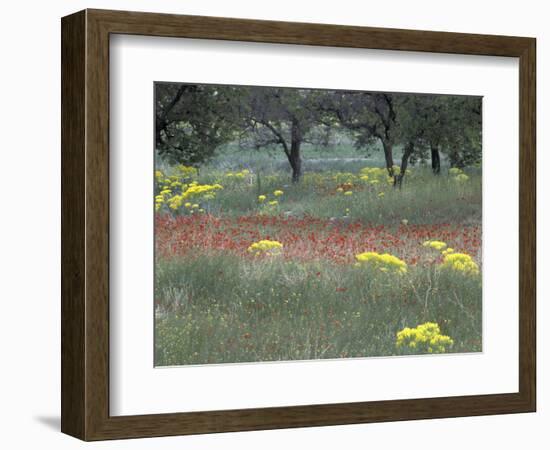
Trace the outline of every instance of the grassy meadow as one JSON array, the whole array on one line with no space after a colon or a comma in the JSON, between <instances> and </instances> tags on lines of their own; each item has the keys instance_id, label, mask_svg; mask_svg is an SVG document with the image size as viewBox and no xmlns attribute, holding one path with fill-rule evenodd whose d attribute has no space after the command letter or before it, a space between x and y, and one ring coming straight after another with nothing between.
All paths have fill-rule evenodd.
<instances>
[{"instance_id":1,"label":"grassy meadow","mask_svg":"<svg viewBox=\"0 0 550 450\"><path fill-rule=\"evenodd\" d=\"M155 366L264 361L299 360L482 351L481 169L473 167L449 170L445 165L436 177L429 168L418 164L407 171L401 190L393 187L380 158L360 158L352 147L342 146L329 150L303 149L304 174L300 183L291 183L288 163L282 151L242 151L228 146L200 168L168 165L158 157L155 175Z\"/></svg>"}]
</instances>

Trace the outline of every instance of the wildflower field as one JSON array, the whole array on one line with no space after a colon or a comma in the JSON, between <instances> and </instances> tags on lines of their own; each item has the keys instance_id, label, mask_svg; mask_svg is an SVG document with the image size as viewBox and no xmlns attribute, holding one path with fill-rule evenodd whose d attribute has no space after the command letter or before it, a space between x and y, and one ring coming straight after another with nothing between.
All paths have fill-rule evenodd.
<instances>
[{"instance_id":1,"label":"wildflower field","mask_svg":"<svg viewBox=\"0 0 550 450\"><path fill-rule=\"evenodd\" d=\"M401 188L397 188L379 161L366 158L312 158L304 157L305 170L300 183L292 183L282 155L237 157L228 150L200 168L168 163L157 159L155 178L155 366L263 361L299 360L482 351L481 169L475 167L453 168L443 167L439 176L420 164L408 169Z\"/></svg>"}]
</instances>

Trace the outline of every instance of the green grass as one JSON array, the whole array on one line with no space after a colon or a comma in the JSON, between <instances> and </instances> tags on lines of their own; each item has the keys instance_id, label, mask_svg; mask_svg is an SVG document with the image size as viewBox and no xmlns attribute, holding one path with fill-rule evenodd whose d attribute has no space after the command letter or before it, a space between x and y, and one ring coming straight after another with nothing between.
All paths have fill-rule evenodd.
<instances>
[{"instance_id":1,"label":"green grass","mask_svg":"<svg viewBox=\"0 0 550 450\"><path fill-rule=\"evenodd\" d=\"M212 184L218 182L225 188L218 192L215 200L204 203L205 208L212 214L234 216L249 215L261 212L265 214L284 214L298 217L308 215L328 219L341 217L345 215L368 224L386 224L397 223L405 218L410 224L472 222L481 222L481 174L474 169L467 171L470 180L466 183L457 183L453 177L446 174L434 176L429 168L416 168L405 177L403 187L399 190L384 182L376 186L361 184L353 188L353 195L345 196L336 192L337 183L331 177L340 172L328 170L321 174L306 174L303 181L297 184L290 183L288 172L262 173L254 174L250 180L228 181L221 170L202 170L199 179L200 183ZM270 200L276 199L271 194L281 188L285 194L277 199L279 203L277 208L262 208L258 201L259 194L271 196ZM356 163L352 173L357 173L366 164Z\"/></svg>"},{"instance_id":2,"label":"green grass","mask_svg":"<svg viewBox=\"0 0 550 450\"><path fill-rule=\"evenodd\" d=\"M252 258L242 249L208 250L199 246L184 254L157 256L155 287L156 316L155 329L155 364L162 366L196 364L400 355L404 351L396 347L396 333L406 327L413 327L426 322L436 322L443 333L455 340L451 352L481 352L481 276L443 270L425 258L411 264L404 275L361 269L329 259L323 249L322 258L300 258L299 249L281 256ZM481 169L467 168L468 181L458 183L444 166L439 176L434 176L430 168L420 165L408 171L401 189L389 185L383 172L377 185L359 180L358 174L363 167L383 167L382 153L373 148L372 156L365 158L350 146L319 150L306 145L303 152L305 173L301 183L291 183L289 166L281 150L244 151L228 146L220 151L217 157L200 168L197 183L202 184L220 183L223 187L212 199L192 198L199 206L193 210L183 207L174 212L164 203L159 212L160 216L185 216L198 222L202 213L239 224L239 218L254 216L305 219L319 219L333 229L349 224L370 227L383 226L398 233L399 226L420 225L422 229L441 224L451 224L459 229L462 242L468 240L470 230L481 224L482 198ZM392 253L406 259L424 251L420 243L407 241ZM280 235L281 220L272 229L260 223L252 225L260 235ZM251 173L241 179L228 178L226 173L248 169ZM168 176L177 172L157 159L157 168ZM481 255L476 246L465 246L481 267ZM339 191L348 179L352 179L351 196ZM313 227L301 230L299 239L309 239L308 234L318 232ZM307 246L295 246L308 254L312 252ZM213 236L212 228L203 228L206 236ZM285 191L279 198L272 195L275 190ZM167 185L158 185L155 193L159 194ZM259 194L269 197L263 203L258 200ZM268 206L268 201L277 199L278 205ZM199 223L192 232L201 234Z\"/></svg>"},{"instance_id":3,"label":"green grass","mask_svg":"<svg viewBox=\"0 0 550 450\"><path fill-rule=\"evenodd\" d=\"M443 333L453 337L453 352L473 352L481 350L481 277L412 266L405 275L376 273L351 266L336 266L321 262L298 263L277 258L261 259L247 259L220 253L214 253L168 262L158 262L156 269L156 296L158 308L155 349L155 364L162 366L190 364L223 363L396 355L401 353L395 344L396 332L429 321L439 323Z\"/></svg>"}]
</instances>

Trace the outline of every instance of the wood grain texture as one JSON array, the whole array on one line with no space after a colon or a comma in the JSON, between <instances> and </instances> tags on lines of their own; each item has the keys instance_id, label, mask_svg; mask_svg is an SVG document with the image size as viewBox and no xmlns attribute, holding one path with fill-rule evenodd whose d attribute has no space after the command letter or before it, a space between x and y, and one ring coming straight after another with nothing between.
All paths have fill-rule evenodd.
<instances>
[{"instance_id":1,"label":"wood grain texture","mask_svg":"<svg viewBox=\"0 0 550 450\"><path fill-rule=\"evenodd\" d=\"M358 423L525 412L534 411L536 402L535 282L536 278L535 179L535 39L528 38L294 23L113 11L87 10L62 19L62 370L62 431L85 440L112 439ZM520 235L519 392L504 394L253 409L113 417L109 416L109 35L113 33L290 44L517 57L520 62L520 152Z\"/></svg>"},{"instance_id":2,"label":"wood grain texture","mask_svg":"<svg viewBox=\"0 0 550 450\"><path fill-rule=\"evenodd\" d=\"M61 431L80 437L84 436L85 386L85 344L84 340L85 318L84 306L85 298L85 258L84 241L85 227L84 188L85 123L85 12L80 12L62 19L62 119L61 140L62 144L61 183L62 202L61 208L62 252L62 276L61 280L62 294L61 352L62 356L61 379L62 386Z\"/></svg>"}]
</instances>

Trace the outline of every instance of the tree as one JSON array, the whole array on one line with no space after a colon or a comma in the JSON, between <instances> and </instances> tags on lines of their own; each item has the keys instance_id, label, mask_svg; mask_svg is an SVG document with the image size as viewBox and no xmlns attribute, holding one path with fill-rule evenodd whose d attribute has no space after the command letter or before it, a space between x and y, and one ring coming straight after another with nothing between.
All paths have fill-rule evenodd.
<instances>
[{"instance_id":1,"label":"tree","mask_svg":"<svg viewBox=\"0 0 550 450\"><path fill-rule=\"evenodd\" d=\"M393 94L350 91L334 91L325 105L325 110L332 112L337 118L341 126L352 132L355 139L355 145L360 148L364 148L378 139L383 148L386 166L389 176L394 176L393 150L396 140L396 133L397 125Z\"/></svg>"},{"instance_id":2,"label":"tree","mask_svg":"<svg viewBox=\"0 0 550 450\"><path fill-rule=\"evenodd\" d=\"M447 150L451 167L457 167L462 168L468 165L477 164L481 162L482 152L482 101L481 97L464 96L448 96L447 102L448 108L445 115L448 123L447 134L444 140Z\"/></svg>"},{"instance_id":3,"label":"tree","mask_svg":"<svg viewBox=\"0 0 550 450\"><path fill-rule=\"evenodd\" d=\"M159 155L173 162L195 165L210 159L219 146L232 140L235 132L238 128L238 90L230 86L198 85L188 84L159 83L155 84L155 143Z\"/></svg>"},{"instance_id":4,"label":"tree","mask_svg":"<svg viewBox=\"0 0 550 450\"><path fill-rule=\"evenodd\" d=\"M462 165L471 164L481 160L481 99L476 97L420 94L414 94L398 97L396 106L398 126L395 138L404 146L400 173L396 180L396 184L401 185L409 159L415 156L418 159L426 159L426 153L430 153L432 170L435 175L440 174L441 166L440 151L448 154L452 165Z\"/></svg>"},{"instance_id":5,"label":"tree","mask_svg":"<svg viewBox=\"0 0 550 450\"><path fill-rule=\"evenodd\" d=\"M298 182L301 178L303 171L302 164L301 147L307 136L318 120L320 112L318 103L321 92L301 89L250 87L246 89L247 98L243 101L244 107L242 113L250 131L256 134L263 147L272 144L280 145L286 156L292 171L292 182Z\"/></svg>"}]
</instances>

